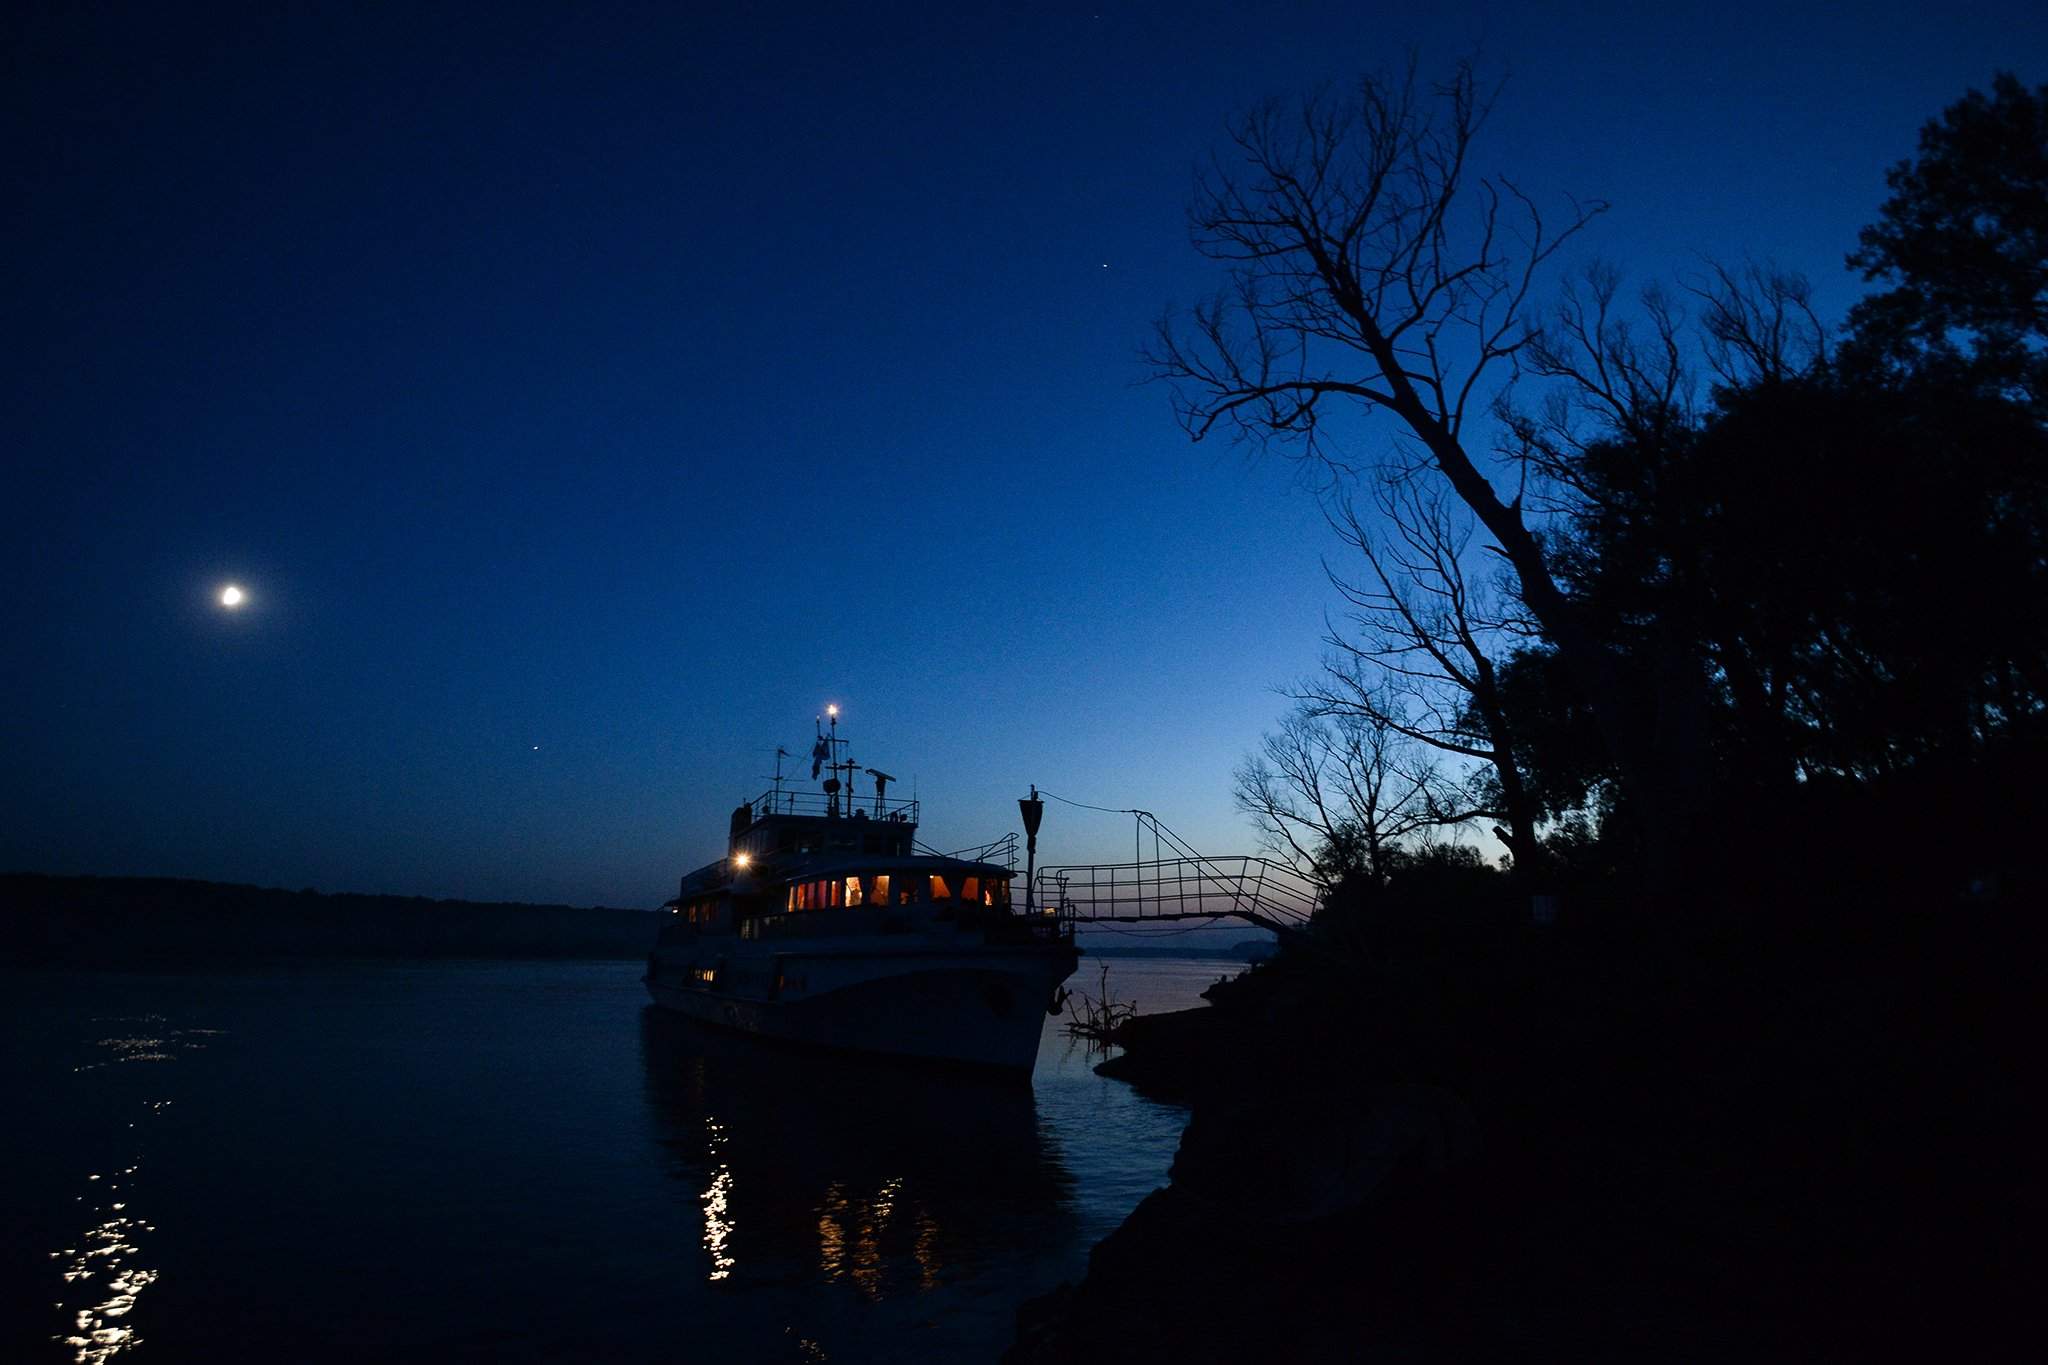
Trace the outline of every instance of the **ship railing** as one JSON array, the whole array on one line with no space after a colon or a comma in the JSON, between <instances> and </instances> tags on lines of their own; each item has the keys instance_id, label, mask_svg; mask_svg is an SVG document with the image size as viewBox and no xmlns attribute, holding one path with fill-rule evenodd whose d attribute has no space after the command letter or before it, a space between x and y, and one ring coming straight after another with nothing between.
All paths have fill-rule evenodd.
<instances>
[{"instance_id":1,"label":"ship railing","mask_svg":"<svg viewBox=\"0 0 2048 1365\"><path fill-rule=\"evenodd\" d=\"M1036 902L1075 922L1132 922L1238 918L1279 932L1303 930L1321 903L1322 888L1285 865L1261 857L1236 855L1219 857L1183 857L1144 862L1056 867L1041 870L1033 893Z\"/></svg>"},{"instance_id":2,"label":"ship railing","mask_svg":"<svg viewBox=\"0 0 2048 1365\"><path fill-rule=\"evenodd\" d=\"M1017 848L1019 836L1013 832L987 843L957 850L942 852L919 843L915 845L919 852L955 860L1004 866L1014 873L1017 866Z\"/></svg>"},{"instance_id":3,"label":"ship railing","mask_svg":"<svg viewBox=\"0 0 2048 1365\"><path fill-rule=\"evenodd\" d=\"M890 823L917 824L919 815L918 800L884 799L807 791L770 790L750 802L751 818L758 820L774 815L861 817Z\"/></svg>"}]
</instances>

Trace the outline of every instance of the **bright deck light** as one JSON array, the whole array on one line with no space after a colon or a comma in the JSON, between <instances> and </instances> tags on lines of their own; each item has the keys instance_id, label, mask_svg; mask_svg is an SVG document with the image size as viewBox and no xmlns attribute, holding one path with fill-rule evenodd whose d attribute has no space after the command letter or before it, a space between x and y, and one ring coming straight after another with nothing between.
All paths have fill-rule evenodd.
<instances>
[{"instance_id":1,"label":"bright deck light","mask_svg":"<svg viewBox=\"0 0 2048 1365\"><path fill-rule=\"evenodd\" d=\"M733 860L736 866L743 869L749 866L751 862L751 855L744 852L734 854Z\"/></svg>"},{"instance_id":2,"label":"bright deck light","mask_svg":"<svg viewBox=\"0 0 2048 1365\"><path fill-rule=\"evenodd\" d=\"M830 717L836 717L839 713L839 707L835 704L828 704L827 709L827 715Z\"/></svg>"},{"instance_id":3,"label":"bright deck light","mask_svg":"<svg viewBox=\"0 0 2048 1365\"><path fill-rule=\"evenodd\" d=\"M236 608L243 604L246 599L246 593L237 585L229 584L223 588L220 594L220 601L223 606L230 608Z\"/></svg>"}]
</instances>

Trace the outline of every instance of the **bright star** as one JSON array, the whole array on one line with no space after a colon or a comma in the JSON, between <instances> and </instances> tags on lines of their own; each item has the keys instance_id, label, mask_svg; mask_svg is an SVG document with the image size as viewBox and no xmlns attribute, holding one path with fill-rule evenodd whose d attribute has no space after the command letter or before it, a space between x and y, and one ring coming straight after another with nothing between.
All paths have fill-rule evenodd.
<instances>
[{"instance_id":1,"label":"bright star","mask_svg":"<svg viewBox=\"0 0 2048 1365\"><path fill-rule=\"evenodd\" d=\"M238 585L230 584L223 588L219 598L221 605L232 609L243 605L246 599L246 594Z\"/></svg>"}]
</instances>

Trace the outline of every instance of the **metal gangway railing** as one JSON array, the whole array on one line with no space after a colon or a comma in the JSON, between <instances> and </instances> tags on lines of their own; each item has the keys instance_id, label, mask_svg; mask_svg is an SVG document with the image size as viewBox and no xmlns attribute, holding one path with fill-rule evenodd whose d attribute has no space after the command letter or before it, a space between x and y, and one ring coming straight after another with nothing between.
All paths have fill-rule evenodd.
<instances>
[{"instance_id":1,"label":"metal gangway railing","mask_svg":"<svg viewBox=\"0 0 2048 1365\"><path fill-rule=\"evenodd\" d=\"M1076 922L1156 922L1233 917L1284 934L1304 930L1321 902L1321 889L1284 864L1252 855L1209 856L1192 854L1140 862L1053 867L1041 870L1034 888L1035 903Z\"/></svg>"},{"instance_id":2,"label":"metal gangway railing","mask_svg":"<svg viewBox=\"0 0 2048 1365\"><path fill-rule=\"evenodd\" d=\"M1234 917L1284 935L1303 931L1321 904L1324 888L1286 864L1255 855L1204 856L1196 851L1145 810L1130 809L1110 812L1135 816L1134 857L1130 863L1059 866L1041 870L1032 888L1034 904L1075 922L1145 922ZM1151 837L1153 857L1144 858L1146 835Z\"/></svg>"},{"instance_id":3,"label":"metal gangway railing","mask_svg":"<svg viewBox=\"0 0 2048 1365\"><path fill-rule=\"evenodd\" d=\"M965 861L1002 865L1014 872L1017 864L1017 849L1019 837L1014 831L988 843L950 851L942 851L929 847L920 841L915 844L916 852Z\"/></svg>"}]
</instances>

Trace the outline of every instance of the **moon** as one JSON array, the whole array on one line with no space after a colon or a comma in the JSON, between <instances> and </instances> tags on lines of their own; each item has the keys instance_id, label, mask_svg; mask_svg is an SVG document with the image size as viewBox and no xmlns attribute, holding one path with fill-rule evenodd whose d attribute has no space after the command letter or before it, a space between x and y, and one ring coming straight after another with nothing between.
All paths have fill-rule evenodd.
<instances>
[{"instance_id":1,"label":"moon","mask_svg":"<svg viewBox=\"0 0 2048 1365\"><path fill-rule=\"evenodd\" d=\"M246 594L242 588L237 585L229 584L222 589L219 598L221 605L231 609L240 607L246 600Z\"/></svg>"}]
</instances>

